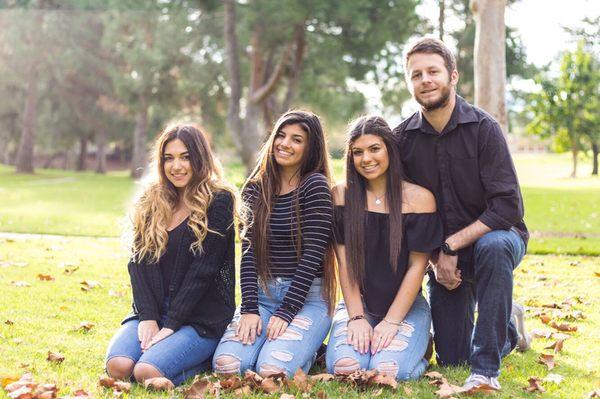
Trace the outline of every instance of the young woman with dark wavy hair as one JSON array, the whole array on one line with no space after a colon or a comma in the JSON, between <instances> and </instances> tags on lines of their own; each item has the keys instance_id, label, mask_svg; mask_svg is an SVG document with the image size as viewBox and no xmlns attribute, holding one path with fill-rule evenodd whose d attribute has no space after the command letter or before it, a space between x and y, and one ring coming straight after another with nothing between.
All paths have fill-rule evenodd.
<instances>
[{"instance_id":1,"label":"young woman with dark wavy hair","mask_svg":"<svg viewBox=\"0 0 600 399\"><path fill-rule=\"evenodd\" d=\"M235 310L234 232L235 193L223 180L220 165L213 155L205 137L196 127L189 125L177 125L165 129L155 142L155 161L159 177L147 187L135 204L132 220L132 256L128 265L133 295L133 309L111 341L107 350L106 369L110 376L120 379L134 378L139 382L152 377L164 377L177 384L210 366L209 361Z\"/></svg>"},{"instance_id":2,"label":"young woman with dark wavy hair","mask_svg":"<svg viewBox=\"0 0 600 399\"><path fill-rule=\"evenodd\" d=\"M249 215L248 228L242 236L241 284L242 302L215 353L213 364L218 373L239 373L251 368L264 376L282 373L293 375L298 368L308 371L321 344L330 328L336 290L331 241L332 215L333 211L330 191L331 183L327 147L321 123L316 115L303 111L289 111L279 118L263 148L256 167L244 185L242 198Z\"/></svg>"},{"instance_id":3,"label":"young woman with dark wavy hair","mask_svg":"<svg viewBox=\"0 0 600 399\"><path fill-rule=\"evenodd\" d=\"M424 358L429 340L431 318L429 305L421 293L422 282L431 251L439 247L442 241L442 225L436 210L435 197L427 190L403 179L402 167L390 128L381 117L365 116L354 121L349 129L346 153L346 181L334 189L335 216L334 227L340 282L344 299L336 310L326 356L328 371L337 374L349 374L359 369L374 369L402 380L418 378L426 368L428 360Z\"/></svg>"}]
</instances>

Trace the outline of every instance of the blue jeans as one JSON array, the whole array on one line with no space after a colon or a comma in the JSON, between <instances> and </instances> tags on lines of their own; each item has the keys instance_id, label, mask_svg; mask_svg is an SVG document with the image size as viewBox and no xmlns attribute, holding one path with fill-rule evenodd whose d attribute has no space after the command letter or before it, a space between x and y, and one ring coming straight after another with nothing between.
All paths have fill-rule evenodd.
<instances>
[{"instance_id":1,"label":"blue jeans","mask_svg":"<svg viewBox=\"0 0 600 399\"><path fill-rule=\"evenodd\" d=\"M373 355L369 352L362 354L355 350L352 344L347 344L347 323L349 316L343 300L338 306L335 313L332 331L329 340L326 356L326 361L328 372L333 374L337 372L350 372L354 370L343 370L335 365L340 359L351 359L356 361L361 369L376 369L382 373L394 375L397 380L410 380L419 378L426 369L428 362L424 357L428 345L431 322L431 315L429 306L426 300L422 295L418 294L411 308L405 317L396 335L388 347ZM368 322L374 327L384 318L365 313Z\"/></svg>"},{"instance_id":2,"label":"blue jeans","mask_svg":"<svg viewBox=\"0 0 600 399\"><path fill-rule=\"evenodd\" d=\"M293 279L283 278L275 278L268 282L268 296L259 285L258 293L259 311L263 326L261 335L257 336L253 344L245 345L240 342L235 333L236 327L240 317L240 308L237 309L232 321L228 327L215 352L213 360L213 367L215 371L223 373L242 373L248 369L260 372L263 366L280 368L290 377L300 368L307 373L316 357L316 353L327 334L331 325L331 318L328 313L328 306L322 295L322 279L315 278L306 298L304 305L282 335L273 341L266 341L266 327L272 314L279 308ZM217 365L217 360L221 355L236 359L235 363L225 369Z\"/></svg>"},{"instance_id":3,"label":"blue jeans","mask_svg":"<svg viewBox=\"0 0 600 399\"><path fill-rule=\"evenodd\" d=\"M525 254L526 247L520 236L513 230L495 230L486 234L477 241L474 247L474 263L463 271L463 280L460 286L453 290L448 290L436 281L434 275L430 272L428 283L432 313L436 354L438 364L446 366L465 364L469 364L473 373L494 377L498 377L502 357L511 352L516 345L518 338L516 328L510 320L512 303L513 272ZM476 303L478 311L477 322L474 321L475 307Z\"/></svg>"},{"instance_id":4,"label":"blue jeans","mask_svg":"<svg viewBox=\"0 0 600 399\"><path fill-rule=\"evenodd\" d=\"M183 326L173 334L154 345L145 352L141 351L141 343L138 338L138 328L139 320L133 319L124 323L111 340L108 347L105 364L114 357L125 357L131 359L135 363L145 363L154 366L162 375L170 380L176 385L197 374L210 368L210 358L219 342L217 338L206 338L199 335L194 328L188 325Z\"/></svg>"}]
</instances>

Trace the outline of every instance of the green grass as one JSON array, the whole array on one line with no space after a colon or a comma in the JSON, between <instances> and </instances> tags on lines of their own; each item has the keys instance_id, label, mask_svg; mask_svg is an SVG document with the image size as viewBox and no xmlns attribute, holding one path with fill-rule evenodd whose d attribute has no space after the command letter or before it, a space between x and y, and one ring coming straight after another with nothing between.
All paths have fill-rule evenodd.
<instances>
[{"instance_id":1,"label":"green grass","mask_svg":"<svg viewBox=\"0 0 600 399\"><path fill-rule=\"evenodd\" d=\"M125 172L112 173L107 176L58 170L38 170L35 175L16 175L11 167L0 165L0 231L89 236L119 236L124 215L136 189L136 185ZM600 210L597 204L600 197L600 179L591 177L569 178L570 162L568 154L517 154L514 158L522 188L526 212L526 222L530 230L535 233L529 247L530 253L544 254L549 253L600 255ZM229 164L225 169L228 180L239 187L243 182L245 169L239 164ZM337 159L334 163L335 176L339 179L343 177L343 164ZM587 160L582 158L580 176L589 176L590 171Z\"/></svg>"},{"instance_id":2,"label":"green grass","mask_svg":"<svg viewBox=\"0 0 600 399\"><path fill-rule=\"evenodd\" d=\"M0 304L0 376L19 375L27 370L33 371L36 381L57 383L61 396L80 388L85 389L98 397L110 397L111 393L98 388L97 381L102 371L104 352L121 319L129 310L131 296L126 268L126 252L117 239L88 238L84 237L46 238L19 237L11 240L0 238L0 285L2 289L2 300ZM579 329L565 343L563 351L556 356L556 368L549 373L536 359L550 341L544 340L534 341L532 350L523 354L513 353L504 360L500 380L504 389L496 398L537 397L522 390L530 376L545 377L550 373L561 374L566 379L559 385L544 383L547 398L583 398L600 383L599 363L600 351L600 283L594 272L600 272L599 257L537 256L528 255L516 272L515 298L532 306L554 302L561 303L565 298L577 295L583 298L583 303L575 305L575 309L582 311L588 318L575 322ZM383 390L382 398L402 397L435 398L435 389L424 380L401 385L397 392L387 389ZM374 394L376 390L361 392L339 383L318 384L313 393L323 389L330 397L356 398ZM434 366L433 370L441 371L451 383L460 384L468 374L467 368L444 369ZM173 395L150 393L137 386L129 397L143 398L168 397ZM45 361L48 351L59 351L67 358L60 366ZM527 327L548 329L533 316L534 307L529 306ZM82 280L93 280L101 283L101 287L85 292L79 288ZM73 330L84 320L95 324L91 331L84 333ZM50 282L37 280L37 274L51 274L56 280ZM63 274L65 263L67 267L80 266L72 275ZM31 287L15 287L11 281L27 281ZM412 395L405 395L404 386L412 389ZM4 324L5 320L12 320L13 325ZM8 398L4 393L0 393L0 398ZM124 295L114 297L111 292Z\"/></svg>"}]
</instances>

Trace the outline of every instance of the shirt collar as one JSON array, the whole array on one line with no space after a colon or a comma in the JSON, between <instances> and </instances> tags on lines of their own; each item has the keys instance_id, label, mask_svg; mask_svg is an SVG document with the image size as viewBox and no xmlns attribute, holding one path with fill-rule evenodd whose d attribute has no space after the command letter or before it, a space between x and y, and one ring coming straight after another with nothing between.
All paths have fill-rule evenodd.
<instances>
[{"instance_id":1,"label":"shirt collar","mask_svg":"<svg viewBox=\"0 0 600 399\"><path fill-rule=\"evenodd\" d=\"M443 134L456 128L458 124L477 122L478 118L472 105L471 105L460 96L456 94L456 100L454 109L448 122L441 134ZM406 130L421 130L422 132L436 134L434 135L439 135L428 122L424 117L421 111L417 111L413 116L407 125Z\"/></svg>"}]
</instances>

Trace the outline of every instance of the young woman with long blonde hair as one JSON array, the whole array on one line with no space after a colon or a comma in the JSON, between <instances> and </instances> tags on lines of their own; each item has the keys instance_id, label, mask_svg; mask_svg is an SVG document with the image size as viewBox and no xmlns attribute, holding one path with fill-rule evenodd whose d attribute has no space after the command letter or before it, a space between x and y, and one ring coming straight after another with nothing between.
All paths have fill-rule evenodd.
<instances>
[{"instance_id":1,"label":"young woman with long blonde hair","mask_svg":"<svg viewBox=\"0 0 600 399\"><path fill-rule=\"evenodd\" d=\"M235 309L234 231L235 194L223 180L221 169L210 148L206 139L199 129L191 125L176 125L165 129L155 142L155 157L158 179L148 186L135 204L133 215L132 257L128 265L133 295L133 309L111 341L107 350L106 369L110 376L120 379L134 378L140 382L152 377L164 377L177 384L205 369Z\"/></svg>"}]
</instances>

